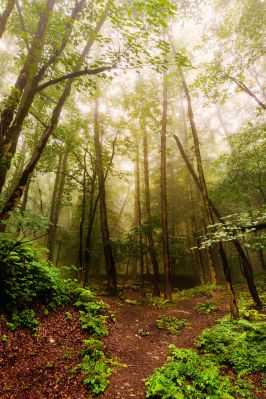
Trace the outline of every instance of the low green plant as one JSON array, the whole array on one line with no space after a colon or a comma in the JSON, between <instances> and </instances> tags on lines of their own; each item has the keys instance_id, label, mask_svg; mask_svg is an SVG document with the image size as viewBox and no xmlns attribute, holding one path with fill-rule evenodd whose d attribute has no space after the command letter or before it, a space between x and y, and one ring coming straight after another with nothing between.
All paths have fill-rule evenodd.
<instances>
[{"instance_id":1,"label":"low green plant","mask_svg":"<svg viewBox=\"0 0 266 399\"><path fill-rule=\"evenodd\" d=\"M213 302L209 301L205 301L205 302L200 303L194 307L194 310L199 313L204 314L209 314L214 312L218 310L218 309L217 305Z\"/></svg>"},{"instance_id":2,"label":"low green plant","mask_svg":"<svg viewBox=\"0 0 266 399\"><path fill-rule=\"evenodd\" d=\"M13 311L10 318L10 321L6 323L8 328L13 331L17 329L17 328L21 328L25 327L28 328L35 333L38 331L39 323L39 321L37 320L35 311L32 309L26 308L19 312L17 311Z\"/></svg>"},{"instance_id":3,"label":"low green plant","mask_svg":"<svg viewBox=\"0 0 266 399\"><path fill-rule=\"evenodd\" d=\"M65 311L65 316L68 321L72 321L73 319L73 317L71 313L67 311L66 313Z\"/></svg>"},{"instance_id":4,"label":"low green plant","mask_svg":"<svg viewBox=\"0 0 266 399\"><path fill-rule=\"evenodd\" d=\"M174 399L205 399L209 398L214 399L238 399L243 398L248 399L252 399L247 386L244 386L240 381L232 383L230 377L219 374L219 368L216 363L211 360L206 356L200 355L195 351L191 349L178 349L173 345L169 345L170 355L166 364L156 370L146 383L147 388L146 397L151 398Z\"/></svg>"},{"instance_id":5,"label":"low green plant","mask_svg":"<svg viewBox=\"0 0 266 399\"><path fill-rule=\"evenodd\" d=\"M96 299L95 295L91 291L81 288L77 288L74 295L76 300L75 299L74 306L79 310L80 316L80 321L82 329L87 330L88 332L97 336L103 336L107 334L106 319L109 317L103 314L107 308L107 304L100 300Z\"/></svg>"},{"instance_id":6,"label":"low green plant","mask_svg":"<svg viewBox=\"0 0 266 399\"><path fill-rule=\"evenodd\" d=\"M146 331L142 329L139 329L138 331L138 335L145 337L145 336L149 336L152 334L148 331Z\"/></svg>"},{"instance_id":7,"label":"low green plant","mask_svg":"<svg viewBox=\"0 0 266 399\"><path fill-rule=\"evenodd\" d=\"M131 299L125 299L125 302L132 305L138 305L138 304L137 300Z\"/></svg>"},{"instance_id":8,"label":"low green plant","mask_svg":"<svg viewBox=\"0 0 266 399\"><path fill-rule=\"evenodd\" d=\"M206 353L211 354L219 364L223 364L230 365L233 369L235 371L242 374L249 374L253 372L264 371L266 368L266 323L263 321L259 321L253 322L243 319L236 321L230 320L227 316L219 321L217 325L209 329L204 330L199 337L197 341L197 346Z\"/></svg>"},{"instance_id":9,"label":"low green plant","mask_svg":"<svg viewBox=\"0 0 266 399\"><path fill-rule=\"evenodd\" d=\"M82 357L82 362L73 369L73 371L81 371L84 378L84 383L93 393L97 395L104 391L107 387L109 378L112 373L112 369L108 366L113 362L106 358L103 350L105 345L100 341L96 339L90 339L88 340L84 340L84 347L81 353Z\"/></svg>"},{"instance_id":10,"label":"low green plant","mask_svg":"<svg viewBox=\"0 0 266 399\"><path fill-rule=\"evenodd\" d=\"M3 335L1 339L2 343L6 344L8 341L8 337L5 335Z\"/></svg>"},{"instance_id":11,"label":"low green plant","mask_svg":"<svg viewBox=\"0 0 266 399\"><path fill-rule=\"evenodd\" d=\"M159 329L163 329L168 331L168 332L172 334L177 335L179 334L180 330L187 326L188 326L188 324L185 320L172 316L162 316L157 320L156 324Z\"/></svg>"},{"instance_id":12,"label":"low green plant","mask_svg":"<svg viewBox=\"0 0 266 399\"><path fill-rule=\"evenodd\" d=\"M180 296L189 297L205 296L208 298L212 298L214 292L217 291L222 290L220 289L224 288L218 285L211 284L208 284L204 285L200 285L189 289L185 289L177 292Z\"/></svg>"},{"instance_id":13,"label":"low green plant","mask_svg":"<svg viewBox=\"0 0 266 399\"><path fill-rule=\"evenodd\" d=\"M147 303L150 305L157 306L155 307L162 308L166 308L170 306L171 302L168 300L160 296L155 296L150 293L147 293L145 299L146 303Z\"/></svg>"}]
</instances>

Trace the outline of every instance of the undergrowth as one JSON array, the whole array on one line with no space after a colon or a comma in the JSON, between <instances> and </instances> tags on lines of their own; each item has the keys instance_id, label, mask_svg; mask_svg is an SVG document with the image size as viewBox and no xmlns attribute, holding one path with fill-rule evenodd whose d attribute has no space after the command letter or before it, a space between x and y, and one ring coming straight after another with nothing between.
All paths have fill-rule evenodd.
<instances>
[{"instance_id":1,"label":"undergrowth","mask_svg":"<svg viewBox=\"0 0 266 399\"><path fill-rule=\"evenodd\" d=\"M84 378L83 382L87 387L90 390L95 394L99 394L105 390L108 384L109 377L112 373L112 369L108 365L114 365L114 361L107 359L103 350L105 345L100 341L92 338L93 339L84 340L84 347L81 353L82 358L82 362L76 366L73 370L73 372L80 371Z\"/></svg>"},{"instance_id":2,"label":"undergrowth","mask_svg":"<svg viewBox=\"0 0 266 399\"><path fill-rule=\"evenodd\" d=\"M266 321L260 320L253 322L243 319L236 321L229 319L229 317L223 317L214 327L204 330L199 337L197 341L197 346L206 353L211 354L219 364L230 365L235 372L243 374L248 374L255 372L264 371L266 368Z\"/></svg>"},{"instance_id":3,"label":"undergrowth","mask_svg":"<svg viewBox=\"0 0 266 399\"><path fill-rule=\"evenodd\" d=\"M194 310L199 313L204 314L209 314L214 312L218 310L218 309L217 305L213 302L209 301L205 301L205 302L200 303L194 307Z\"/></svg>"},{"instance_id":4,"label":"undergrowth","mask_svg":"<svg viewBox=\"0 0 266 399\"><path fill-rule=\"evenodd\" d=\"M185 320L172 316L162 316L157 320L156 324L159 329L163 329L174 335L178 335L181 329L182 329L189 325L188 324Z\"/></svg>"},{"instance_id":5,"label":"undergrowth","mask_svg":"<svg viewBox=\"0 0 266 399\"><path fill-rule=\"evenodd\" d=\"M156 370L146 383L147 388L146 397L148 398L155 397L153 398L171 399L175 398L180 399L239 399L241 398L252 399L247 384L240 381L232 381L230 377L219 374L219 368L216 363L211 360L206 356L200 355L195 351L191 349L178 349L173 345L169 345L170 355L166 364Z\"/></svg>"},{"instance_id":6,"label":"undergrowth","mask_svg":"<svg viewBox=\"0 0 266 399\"><path fill-rule=\"evenodd\" d=\"M212 297L214 292L217 291L221 290L224 288L223 287L218 285L212 284L207 284L205 285L200 285L189 289L185 289L177 292L178 295L181 296L188 297L207 296L205 297L210 298Z\"/></svg>"}]
</instances>

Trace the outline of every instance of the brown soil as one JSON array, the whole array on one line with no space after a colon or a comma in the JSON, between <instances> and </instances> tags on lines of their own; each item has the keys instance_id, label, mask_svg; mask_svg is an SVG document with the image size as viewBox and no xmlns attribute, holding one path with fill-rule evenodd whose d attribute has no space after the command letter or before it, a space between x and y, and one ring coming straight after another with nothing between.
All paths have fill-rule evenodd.
<instances>
[{"instance_id":1,"label":"brown soil","mask_svg":"<svg viewBox=\"0 0 266 399\"><path fill-rule=\"evenodd\" d=\"M201 315L193 310L195 304L202 302L204 298L191 298L178 303L173 307L161 309L147 304L132 305L120 300L103 299L110 304L111 309L116 315L116 322L109 327L109 335L105 339L108 355L122 363L125 367L117 367L104 394L100 395L98 399L127 399L132 398L141 399L145 398L145 381L152 371L164 363L167 359L168 345L172 343L179 347L192 347L196 338L202 330L213 325L216 319L226 313L225 303L220 304L220 310L210 315ZM0 343L0 399L89 399L80 375L71 372L72 368L79 363L81 359L79 354L82 346L82 340L87 338L86 334L80 330L78 319L78 313L72 309L62 309L55 313L42 318L38 337L34 337L26 330L11 332L6 329L3 319L0 323L0 336L7 335L8 339L7 343ZM191 325L182 330L178 336L174 336L156 327L156 320L162 315L175 315L187 320ZM257 386L261 387L261 376L253 376ZM65 314L66 310L72 314L72 320L67 320ZM266 399L262 392L253 398ZM141 330L149 333L149 335L142 335ZM133 293L127 293L127 297L133 297Z\"/></svg>"}]
</instances>

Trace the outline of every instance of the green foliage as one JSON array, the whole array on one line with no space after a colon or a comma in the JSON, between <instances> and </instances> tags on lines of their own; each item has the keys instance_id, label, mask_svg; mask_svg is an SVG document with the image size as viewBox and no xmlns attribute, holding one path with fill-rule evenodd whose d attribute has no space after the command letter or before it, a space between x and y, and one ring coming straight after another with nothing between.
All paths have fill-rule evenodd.
<instances>
[{"instance_id":1,"label":"green foliage","mask_svg":"<svg viewBox=\"0 0 266 399\"><path fill-rule=\"evenodd\" d=\"M79 310L80 316L80 321L82 329L88 330L86 331L97 336L103 336L107 334L106 319L108 317L102 314L107 307L107 305L102 301L96 299L94 294L90 291L82 288L77 288L75 291L75 295L76 299L73 305Z\"/></svg>"},{"instance_id":2,"label":"green foliage","mask_svg":"<svg viewBox=\"0 0 266 399\"><path fill-rule=\"evenodd\" d=\"M74 371L80 370L84 378L84 384L95 394L99 394L105 390L108 384L108 379L111 375L112 371L108 364L112 363L108 358L107 360L103 351L104 345L100 340L94 339L90 339L88 340L84 340L84 347L81 353L82 357L82 363L81 363L75 367Z\"/></svg>"},{"instance_id":3,"label":"green foliage","mask_svg":"<svg viewBox=\"0 0 266 399\"><path fill-rule=\"evenodd\" d=\"M33 332L37 332L39 324L38 320L36 318L36 314L34 310L32 309L26 308L19 312L17 311L12 312L10 320L10 322L7 322L7 327L11 330L13 331L17 329L17 328L26 327L33 331Z\"/></svg>"},{"instance_id":4,"label":"green foliage","mask_svg":"<svg viewBox=\"0 0 266 399\"><path fill-rule=\"evenodd\" d=\"M62 279L60 275L60 271L51 264L42 258L28 245L23 244L17 245L13 240L5 239L0 240L0 307L11 319L10 327L27 326L36 330L35 318L33 312L30 308L37 302L44 304L48 310L54 310L58 305L70 302L70 286L69 282Z\"/></svg>"},{"instance_id":5,"label":"green foliage","mask_svg":"<svg viewBox=\"0 0 266 399\"><path fill-rule=\"evenodd\" d=\"M195 306L194 309L196 311L199 313L204 314L209 314L214 312L218 309L216 304L213 302L209 301L205 301Z\"/></svg>"},{"instance_id":6,"label":"green foliage","mask_svg":"<svg viewBox=\"0 0 266 399\"><path fill-rule=\"evenodd\" d=\"M165 399L204 399L208 398L217 399L222 399L251 398L247 390L242 388L240 383L233 385L230 377L220 375L218 366L206 356L197 354L194 350L188 349L177 349L174 345L170 345L170 355L167 363L155 371L146 383L147 389L146 397L153 397Z\"/></svg>"},{"instance_id":7,"label":"green foliage","mask_svg":"<svg viewBox=\"0 0 266 399\"><path fill-rule=\"evenodd\" d=\"M159 329L164 329L168 331L170 333L176 335L178 335L181 329L182 329L189 325L188 324L185 320L181 319L176 318L178 317L170 316L162 316L157 320L156 324Z\"/></svg>"},{"instance_id":8,"label":"green foliage","mask_svg":"<svg viewBox=\"0 0 266 399\"><path fill-rule=\"evenodd\" d=\"M217 285L211 284L205 284L207 285L203 285L197 286L192 288L179 291L178 294L181 296L190 297L205 296L209 298L211 298L212 297L214 292L222 289L222 287Z\"/></svg>"},{"instance_id":9,"label":"green foliage","mask_svg":"<svg viewBox=\"0 0 266 399\"><path fill-rule=\"evenodd\" d=\"M265 341L266 335L266 321L261 321L251 322L247 320L232 321L227 316L219 321L217 325L202 332L197 341L197 345L205 352L213 355L217 363L230 365L236 372L247 374L254 372L265 370L266 360L266 345Z\"/></svg>"},{"instance_id":10,"label":"green foliage","mask_svg":"<svg viewBox=\"0 0 266 399\"><path fill-rule=\"evenodd\" d=\"M8 342L8 337L5 335L3 335L1 339L2 343L5 344Z\"/></svg>"},{"instance_id":11,"label":"green foliage","mask_svg":"<svg viewBox=\"0 0 266 399\"><path fill-rule=\"evenodd\" d=\"M34 331L37 330L38 324L34 310L32 308L37 302L45 305L45 313L55 310L58 305L73 304L79 310L80 316L81 327L93 334L100 336L106 334L107 330L105 321L106 317L103 313L107 306L101 301L97 300L92 292L81 288L77 288L75 282L63 279L58 268L56 268L49 262L43 259L28 245L17 245L13 240L3 239L0 243L0 306L10 319L7 326L13 330L19 327L28 327ZM67 319L71 320L72 316L68 311L66 314Z\"/></svg>"},{"instance_id":12,"label":"green foliage","mask_svg":"<svg viewBox=\"0 0 266 399\"><path fill-rule=\"evenodd\" d=\"M166 308L170 306L170 301L162 297L154 296L150 293L147 293L145 299L146 302L151 305L155 306L159 308Z\"/></svg>"},{"instance_id":13,"label":"green foliage","mask_svg":"<svg viewBox=\"0 0 266 399\"><path fill-rule=\"evenodd\" d=\"M132 305L138 305L138 304L137 300L131 299L125 299L125 302Z\"/></svg>"}]
</instances>

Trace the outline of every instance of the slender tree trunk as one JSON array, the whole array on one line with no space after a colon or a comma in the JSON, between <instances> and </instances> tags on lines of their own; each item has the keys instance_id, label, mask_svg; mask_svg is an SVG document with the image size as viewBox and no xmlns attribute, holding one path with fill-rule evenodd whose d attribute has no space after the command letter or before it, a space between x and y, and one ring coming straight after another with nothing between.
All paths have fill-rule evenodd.
<instances>
[{"instance_id":1,"label":"slender tree trunk","mask_svg":"<svg viewBox=\"0 0 266 399\"><path fill-rule=\"evenodd\" d=\"M247 281L249 290L252 297L255 303L258 308L262 308L263 306L258 294L256 288L254 280L252 268L238 240L234 240L232 242L240 256L242 260L243 269L245 277ZM190 162L186 155L181 143L177 136L174 136L175 139L181 154L192 177L195 183L203 196L202 189L199 179L196 174L193 167ZM209 197L209 202L211 209L212 207L213 212L219 221L224 222L222 217L220 213L213 203Z\"/></svg>"},{"instance_id":2,"label":"slender tree trunk","mask_svg":"<svg viewBox=\"0 0 266 399\"><path fill-rule=\"evenodd\" d=\"M83 234L85 218L86 204L86 194L87 190L86 179L86 171L84 166L83 177L82 196L81 211L81 215L79 227L79 246L78 259L77 264L81 281L83 287L85 286L85 282L83 276L83 269L84 271L83 262ZM85 163L85 159L85 155L84 158Z\"/></svg>"},{"instance_id":3,"label":"slender tree trunk","mask_svg":"<svg viewBox=\"0 0 266 399\"><path fill-rule=\"evenodd\" d=\"M82 277L83 288L88 282L88 278L90 269L91 261L91 256L92 232L96 213L99 200L99 192L95 200L94 196L95 194L96 173L94 173L91 185L90 193L89 208L89 212L88 223L86 239L85 247L84 262Z\"/></svg>"},{"instance_id":4,"label":"slender tree trunk","mask_svg":"<svg viewBox=\"0 0 266 399\"><path fill-rule=\"evenodd\" d=\"M197 237L197 233L199 229L197 222L197 218L196 214L195 205L194 195L195 195L193 188L193 182L190 173L186 167L186 177L188 197L189 198L191 215L192 234L193 238L193 243L195 247L199 247L199 240ZM206 279L202 254L200 249L196 249L194 253L195 253L196 262L200 280L201 285L206 283ZM185 150L188 155L189 153L189 136L185 114L183 102L181 98L181 105L183 121L184 131L184 136ZM208 262L208 267L210 274L212 269L212 255L208 252L210 248L206 247L207 258ZM193 163L193 159L191 155L190 162Z\"/></svg>"},{"instance_id":5,"label":"slender tree trunk","mask_svg":"<svg viewBox=\"0 0 266 399\"><path fill-rule=\"evenodd\" d=\"M15 5L15 0L7 0L7 3L5 8L0 17L0 38L2 37L6 27L7 22L9 17L12 12Z\"/></svg>"},{"instance_id":6,"label":"slender tree trunk","mask_svg":"<svg viewBox=\"0 0 266 399\"><path fill-rule=\"evenodd\" d=\"M98 178L99 194L100 220L103 246L105 261L107 277L107 291L109 295L117 295L117 281L116 268L112 250L110 243L108 220L106 202L105 180L104 175L103 166L102 151L100 139L99 109L99 99L97 95L95 100L94 123L94 141L96 161L96 173Z\"/></svg>"},{"instance_id":7,"label":"slender tree trunk","mask_svg":"<svg viewBox=\"0 0 266 399\"><path fill-rule=\"evenodd\" d=\"M167 204L166 176L166 150L167 118L167 83L165 73L163 79L163 110L162 117L161 140L161 199L161 207L162 229L163 256L164 270L164 295L167 300L172 300L171 274L170 263L169 241L168 236Z\"/></svg>"},{"instance_id":8,"label":"slender tree trunk","mask_svg":"<svg viewBox=\"0 0 266 399\"><path fill-rule=\"evenodd\" d=\"M146 222L149 222L151 219L151 207L150 194L149 171L148 148L148 138L145 120L141 122L141 129L143 133L143 149L144 171L145 198ZM147 242L152 265L153 266L154 282L153 294L160 297L160 284L159 269L156 252L155 253L154 242L152 232L148 230L147 235L146 233L147 238Z\"/></svg>"},{"instance_id":9,"label":"slender tree trunk","mask_svg":"<svg viewBox=\"0 0 266 399\"><path fill-rule=\"evenodd\" d=\"M49 251L49 255L48 259L53 263L54 257L55 245L57 228L62 201L65 181L65 177L67 166L68 152L61 152L59 156L57 172L54 187L51 205L50 217L50 221L51 225L49 226L48 235L47 247Z\"/></svg>"},{"instance_id":10,"label":"slender tree trunk","mask_svg":"<svg viewBox=\"0 0 266 399\"><path fill-rule=\"evenodd\" d=\"M142 234L140 230L142 222L141 202L140 187L140 173L139 146L139 142L137 137L136 140L136 147L135 152L136 150L135 165L135 180L136 184L135 197L136 218L135 223L136 221L136 228L138 229L137 236L138 234L139 254L140 269L141 277L141 285L142 293L143 297L145 295L144 282L144 263L143 242L143 238Z\"/></svg>"},{"instance_id":11,"label":"slender tree trunk","mask_svg":"<svg viewBox=\"0 0 266 399\"><path fill-rule=\"evenodd\" d=\"M207 188L204 174L203 170L202 161L199 143L193 112L191 99L188 87L185 78L184 74L181 67L178 68L182 83L186 98L187 102L188 114L192 133L195 153L199 178L203 191L203 200L208 222L210 225L214 224L213 216L209 205ZM214 285L217 283L216 273L213 259L210 249L208 252L208 262L210 271L211 281Z\"/></svg>"}]
</instances>

